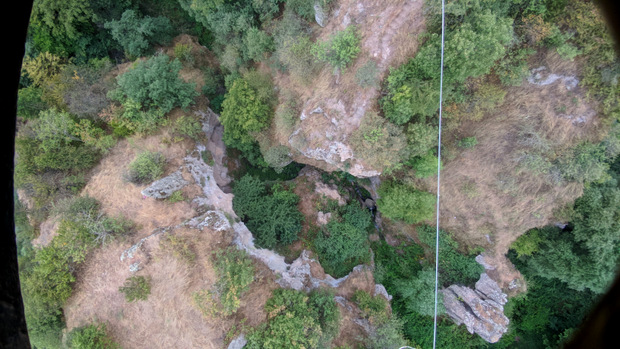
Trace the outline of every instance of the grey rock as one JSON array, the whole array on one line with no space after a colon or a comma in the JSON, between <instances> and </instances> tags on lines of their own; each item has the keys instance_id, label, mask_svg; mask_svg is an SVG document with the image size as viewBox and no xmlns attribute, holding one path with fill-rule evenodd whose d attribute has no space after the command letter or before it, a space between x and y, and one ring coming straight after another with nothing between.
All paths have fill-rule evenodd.
<instances>
[{"instance_id":1,"label":"grey rock","mask_svg":"<svg viewBox=\"0 0 620 349\"><path fill-rule=\"evenodd\" d=\"M134 273L140 270L140 262L136 262L132 264L131 264L129 268L129 271L133 273Z\"/></svg>"},{"instance_id":2,"label":"grey rock","mask_svg":"<svg viewBox=\"0 0 620 349\"><path fill-rule=\"evenodd\" d=\"M382 284L377 284L375 285L374 296L381 295L389 301L391 301L392 297L392 296L388 294L387 290L385 288Z\"/></svg>"},{"instance_id":3,"label":"grey rock","mask_svg":"<svg viewBox=\"0 0 620 349\"><path fill-rule=\"evenodd\" d=\"M452 285L442 291L444 298L444 304L447 313L457 325L465 324L467 329L471 334L475 333L488 342L493 343L497 342L508 329L509 320L503 313L503 305L507 302L507 297L501 290L495 281L491 280L485 272L476 284L476 290L462 286L456 285Z\"/></svg>"},{"instance_id":4,"label":"grey rock","mask_svg":"<svg viewBox=\"0 0 620 349\"><path fill-rule=\"evenodd\" d=\"M314 7L315 15L315 19L318 25L324 28L327 23L327 14L325 10L318 1L315 1Z\"/></svg>"},{"instance_id":5,"label":"grey rock","mask_svg":"<svg viewBox=\"0 0 620 349\"><path fill-rule=\"evenodd\" d=\"M242 334L236 338L229 344L228 349L241 349L247 344L247 340L245 338L244 334Z\"/></svg>"},{"instance_id":6,"label":"grey rock","mask_svg":"<svg viewBox=\"0 0 620 349\"><path fill-rule=\"evenodd\" d=\"M182 178L180 171L177 171L168 176L154 182L148 187L140 192L145 196L154 198L159 199L164 199L169 197L175 192L181 189L190 183Z\"/></svg>"}]
</instances>

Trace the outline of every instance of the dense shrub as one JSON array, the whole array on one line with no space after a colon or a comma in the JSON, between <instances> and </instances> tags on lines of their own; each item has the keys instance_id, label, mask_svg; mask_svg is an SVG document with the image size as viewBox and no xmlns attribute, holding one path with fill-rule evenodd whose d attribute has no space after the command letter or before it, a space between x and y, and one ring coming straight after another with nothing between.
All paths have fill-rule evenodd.
<instances>
[{"instance_id":1,"label":"dense shrub","mask_svg":"<svg viewBox=\"0 0 620 349\"><path fill-rule=\"evenodd\" d=\"M142 17L133 10L128 10L124 12L119 20L113 20L105 23L104 27L110 31L112 36L123 48L128 56L137 57L146 54L152 45L156 44L163 45L167 44L171 39L172 29L169 18L163 17Z\"/></svg>"},{"instance_id":2,"label":"dense shrub","mask_svg":"<svg viewBox=\"0 0 620 349\"><path fill-rule=\"evenodd\" d=\"M214 266L217 274L216 291L219 296L222 307L221 314L229 315L235 312L240 306L240 298L245 292L249 290L249 285L254 281L254 269L252 261L244 252L235 248L230 248L216 252L214 259Z\"/></svg>"},{"instance_id":3,"label":"dense shrub","mask_svg":"<svg viewBox=\"0 0 620 349\"><path fill-rule=\"evenodd\" d=\"M316 348L329 347L330 337L337 333L339 313L335 300L326 291L316 290L307 295L303 292L290 289L280 289L273 290L273 296L266 302L265 311L270 314L269 320L248 335L246 347L253 349L263 348L268 349L275 349L287 347L293 343L297 346L308 348Z\"/></svg>"},{"instance_id":4,"label":"dense shrub","mask_svg":"<svg viewBox=\"0 0 620 349\"><path fill-rule=\"evenodd\" d=\"M424 178L436 175L438 170L438 158L431 153L429 153L424 156L419 156L411 158L406 164L410 165L414 171L415 169L415 176L418 178Z\"/></svg>"},{"instance_id":5,"label":"dense shrub","mask_svg":"<svg viewBox=\"0 0 620 349\"><path fill-rule=\"evenodd\" d=\"M469 77L475 77L488 73L496 60L502 57L505 52L505 45L510 42L512 35L511 19L498 16L488 9L478 9L464 17L463 22L455 25L453 30L447 32L445 43L445 51L453 53L446 56L444 77L446 93ZM381 101L382 108L387 118L398 124L404 124L415 116L423 118L434 115L438 108L438 98L439 84L437 73L440 63L440 35L432 34L412 60L398 68L391 71L387 79L387 94Z\"/></svg>"},{"instance_id":6,"label":"dense shrub","mask_svg":"<svg viewBox=\"0 0 620 349\"><path fill-rule=\"evenodd\" d=\"M429 193L420 191L409 186L392 182L383 182L379 189L379 193L380 199L377 200L377 205L382 214L390 219L401 220L409 224L412 224L431 219L434 213L435 196Z\"/></svg>"},{"instance_id":7,"label":"dense shrub","mask_svg":"<svg viewBox=\"0 0 620 349\"><path fill-rule=\"evenodd\" d=\"M151 279L147 277L141 276L133 276L126 279L123 285L119 288L119 292L123 293L127 302L133 302L141 300L146 300L150 294L151 290Z\"/></svg>"},{"instance_id":8,"label":"dense shrub","mask_svg":"<svg viewBox=\"0 0 620 349\"><path fill-rule=\"evenodd\" d=\"M138 110L144 109L160 109L163 113L167 113L175 107L180 107L185 108L194 102L193 99L197 94L193 83L186 83L178 75L182 63L177 59L171 61L167 55L162 54L153 57L145 61L139 61L128 71L117 78L118 88L109 92L108 97L118 101L125 105L129 102L139 105ZM130 115L125 117L131 119Z\"/></svg>"},{"instance_id":9,"label":"dense shrub","mask_svg":"<svg viewBox=\"0 0 620 349\"><path fill-rule=\"evenodd\" d=\"M498 60L497 64L494 68L494 72L499 78L503 85L508 86L520 86L525 78L529 73L529 68L527 60L531 55L535 53L535 50L527 48L512 48L502 59Z\"/></svg>"},{"instance_id":10,"label":"dense shrub","mask_svg":"<svg viewBox=\"0 0 620 349\"><path fill-rule=\"evenodd\" d=\"M316 43L312 46L311 54L319 61L327 62L335 68L335 69L344 70L350 63L354 61L361 50L360 45L360 38L356 28L353 26L349 26L344 30L333 34L327 41Z\"/></svg>"},{"instance_id":11,"label":"dense shrub","mask_svg":"<svg viewBox=\"0 0 620 349\"><path fill-rule=\"evenodd\" d=\"M136 158L129 164L126 179L134 183L140 184L154 181L163 175L166 160L162 154L157 152L144 151L136 156Z\"/></svg>"},{"instance_id":12,"label":"dense shrub","mask_svg":"<svg viewBox=\"0 0 620 349\"><path fill-rule=\"evenodd\" d=\"M255 235L257 245L264 248L273 248L278 244L287 245L298 239L298 234L301 230L302 215L297 208L299 197L291 191L285 189L279 184L274 185L268 191L264 183L252 176L246 175L237 182L232 190L235 195L233 199L233 207L237 215L246 222L247 227Z\"/></svg>"},{"instance_id":13,"label":"dense shrub","mask_svg":"<svg viewBox=\"0 0 620 349\"><path fill-rule=\"evenodd\" d=\"M439 267L440 269L439 282L446 287L452 284L457 284L471 286L476 282L484 271L484 267L477 263L474 256L470 255L464 255L458 251L459 246L457 242L450 237L446 232L440 230L440 241L439 252L441 257ZM431 250L435 250L435 245L436 229L430 226L426 225L417 229L419 240Z\"/></svg>"},{"instance_id":14,"label":"dense shrub","mask_svg":"<svg viewBox=\"0 0 620 349\"><path fill-rule=\"evenodd\" d=\"M250 28L245 34L243 38L244 48L245 49L244 54L246 59L256 61L256 62L263 61L266 57L266 53L272 52L274 49L274 43L272 38L267 33L256 28Z\"/></svg>"},{"instance_id":15,"label":"dense shrub","mask_svg":"<svg viewBox=\"0 0 620 349\"><path fill-rule=\"evenodd\" d=\"M113 341L108 335L106 331L106 324L101 324L97 325L93 324L73 329L69 334L70 349L109 349L120 348L120 346Z\"/></svg>"},{"instance_id":16,"label":"dense shrub","mask_svg":"<svg viewBox=\"0 0 620 349\"><path fill-rule=\"evenodd\" d=\"M340 220L332 219L319 234L314 242L314 247L325 271L335 277L342 277L351 271L356 265L364 263L368 261L370 257L369 251L368 234L367 230L371 223L371 218L369 213L355 204L350 204L340 209L340 212L335 212L340 216Z\"/></svg>"},{"instance_id":17,"label":"dense shrub","mask_svg":"<svg viewBox=\"0 0 620 349\"><path fill-rule=\"evenodd\" d=\"M179 134L190 138L196 141L203 135L202 126L200 122L194 118L189 116L184 115L178 118L175 122L174 127L174 131Z\"/></svg>"},{"instance_id":18,"label":"dense shrub","mask_svg":"<svg viewBox=\"0 0 620 349\"><path fill-rule=\"evenodd\" d=\"M45 102L43 102L42 97L43 92L42 89L34 86L30 86L26 88L22 88L18 90L17 116L27 119L33 119L39 116L39 113L48 108Z\"/></svg>"},{"instance_id":19,"label":"dense shrub","mask_svg":"<svg viewBox=\"0 0 620 349\"><path fill-rule=\"evenodd\" d=\"M408 149L405 136L401 128L387 121L375 113L370 112L366 114L362 120L360 127L352 134L350 142L356 156L362 159L367 164L380 171L396 167L399 163L408 157Z\"/></svg>"},{"instance_id":20,"label":"dense shrub","mask_svg":"<svg viewBox=\"0 0 620 349\"><path fill-rule=\"evenodd\" d=\"M406 134L408 145L407 147L411 157L419 156L423 156L429 152L429 150L436 149L438 140L438 127L423 123L410 123L407 127Z\"/></svg>"}]
</instances>

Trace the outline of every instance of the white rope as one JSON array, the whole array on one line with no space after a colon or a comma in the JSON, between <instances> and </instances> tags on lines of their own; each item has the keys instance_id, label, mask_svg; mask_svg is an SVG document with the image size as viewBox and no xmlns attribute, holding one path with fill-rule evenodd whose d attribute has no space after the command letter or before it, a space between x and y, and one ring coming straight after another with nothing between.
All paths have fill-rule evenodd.
<instances>
[{"instance_id":1,"label":"white rope","mask_svg":"<svg viewBox=\"0 0 620 349\"><path fill-rule=\"evenodd\" d=\"M441 164L441 141L442 119L443 79L444 57L445 20L445 0L442 0L442 7L441 42L441 54L440 77L439 111L438 145L437 176L437 191L436 214L436 235L435 258L435 268L434 313L433 336L433 349L436 349L437 327L438 292L438 274L439 252L439 229L440 197L440 186Z\"/></svg>"}]
</instances>

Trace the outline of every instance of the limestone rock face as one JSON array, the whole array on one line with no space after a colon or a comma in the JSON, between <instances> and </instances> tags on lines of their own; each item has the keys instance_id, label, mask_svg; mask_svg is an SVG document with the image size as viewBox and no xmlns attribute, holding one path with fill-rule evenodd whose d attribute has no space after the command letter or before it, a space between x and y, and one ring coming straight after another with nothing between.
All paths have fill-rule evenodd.
<instances>
[{"instance_id":1,"label":"limestone rock face","mask_svg":"<svg viewBox=\"0 0 620 349\"><path fill-rule=\"evenodd\" d=\"M181 189L190 183L183 179L183 178L179 170L168 176L158 180L154 182L148 187L140 192L145 196L154 198L159 199L164 199L169 197L175 192Z\"/></svg>"},{"instance_id":2,"label":"limestone rock face","mask_svg":"<svg viewBox=\"0 0 620 349\"><path fill-rule=\"evenodd\" d=\"M315 1L314 6L315 15L315 19L318 25L324 28L327 23L327 14L319 2L320 1Z\"/></svg>"},{"instance_id":3,"label":"limestone rock face","mask_svg":"<svg viewBox=\"0 0 620 349\"><path fill-rule=\"evenodd\" d=\"M240 336L231 341L228 347L228 349L241 349L247 344L247 340L245 338L244 334L241 334Z\"/></svg>"},{"instance_id":4,"label":"limestone rock face","mask_svg":"<svg viewBox=\"0 0 620 349\"><path fill-rule=\"evenodd\" d=\"M452 285L446 289L442 290L444 297L444 303L447 313L458 325L464 324L469 332L477 334L489 343L496 343L508 329L509 320L503 313L503 306L507 301L507 296L501 290L495 281L491 280L485 272L476 284L474 291L470 288L457 285Z\"/></svg>"}]
</instances>

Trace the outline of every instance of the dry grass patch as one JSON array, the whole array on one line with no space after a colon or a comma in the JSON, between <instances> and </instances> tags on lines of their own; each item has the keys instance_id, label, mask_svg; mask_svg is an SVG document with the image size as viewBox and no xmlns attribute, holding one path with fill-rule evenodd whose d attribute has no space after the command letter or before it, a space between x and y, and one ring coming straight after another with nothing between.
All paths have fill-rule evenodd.
<instances>
[{"instance_id":1,"label":"dry grass patch","mask_svg":"<svg viewBox=\"0 0 620 349\"><path fill-rule=\"evenodd\" d=\"M120 141L100 163L93 171L92 177L83 190L81 195L88 195L98 200L101 205L102 212L112 217L122 215L136 223L139 236L146 236L157 227L174 225L195 215L188 202L181 202L171 205L166 202L150 198L144 199L140 192L150 184L138 185L128 182L123 179L127 166L134 158L136 154L144 150L161 152L167 160L167 164L164 176L176 170L182 165L188 144L177 143L167 146L161 143L162 134L144 138L134 137ZM191 176L187 173L182 173L185 179L190 180ZM195 189L191 192L196 193Z\"/></svg>"}]
</instances>

